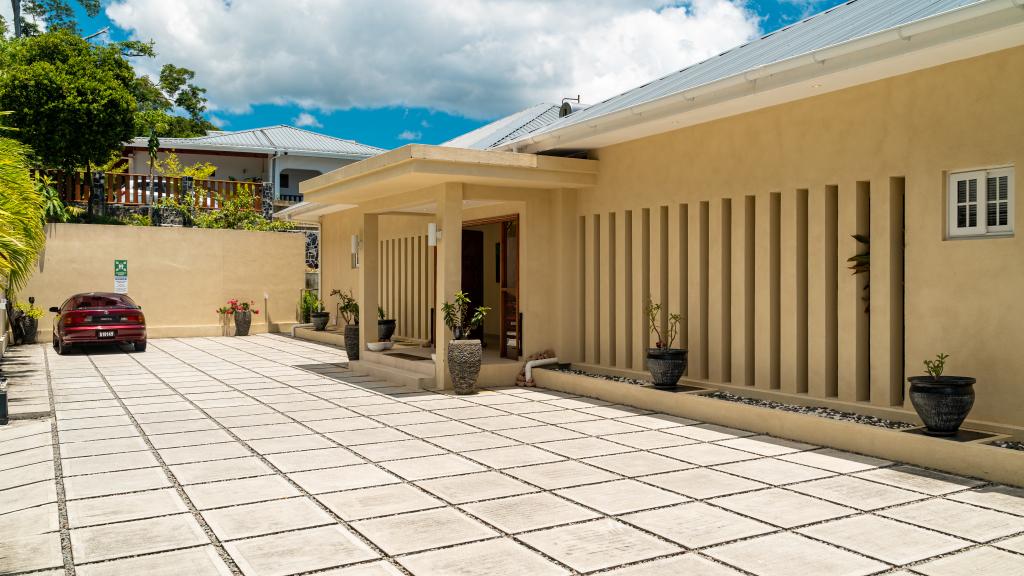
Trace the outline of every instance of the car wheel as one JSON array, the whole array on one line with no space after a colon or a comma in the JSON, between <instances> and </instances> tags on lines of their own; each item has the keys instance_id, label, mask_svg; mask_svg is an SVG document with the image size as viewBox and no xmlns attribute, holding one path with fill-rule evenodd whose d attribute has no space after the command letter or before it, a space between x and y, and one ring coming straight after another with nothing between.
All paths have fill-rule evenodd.
<instances>
[{"instance_id":1,"label":"car wheel","mask_svg":"<svg viewBox=\"0 0 1024 576\"><path fill-rule=\"evenodd\" d=\"M134 351L137 352L143 352L145 351L147 346L147 342L146 341L143 341L139 342L135 342L134 345Z\"/></svg>"},{"instance_id":2,"label":"car wheel","mask_svg":"<svg viewBox=\"0 0 1024 576\"><path fill-rule=\"evenodd\" d=\"M55 343L55 348L58 355L67 355L70 350L70 345L62 343L58 338Z\"/></svg>"}]
</instances>

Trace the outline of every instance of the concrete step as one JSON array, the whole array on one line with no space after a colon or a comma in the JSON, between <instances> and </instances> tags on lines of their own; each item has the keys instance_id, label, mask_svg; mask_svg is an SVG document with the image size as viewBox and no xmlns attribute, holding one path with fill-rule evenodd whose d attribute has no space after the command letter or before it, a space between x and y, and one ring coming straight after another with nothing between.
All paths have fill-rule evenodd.
<instances>
[{"instance_id":1,"label":"concrete step","mask_svg":"<svg viewBox=\"0 0 1024 576\"><path fill-rule=\"evenodd\" d=\"M375 352L367 350L360 351L360 360L376 364L422 374L426 376L434 377L435 369L434 362L428 357L422 360L411 360L394 356L395 353L410 353L406 347L397 346L385 352ZM419 353L422 349L415 348L414 351Z\"/></svg>"},{"instance_id":2,"label":"concrete step","mask_svg":"<svg viewBox=\"0 0 1024 576\"><path fill-rule=\"evenodd\" d=\"M362 359L357 361L350 362L350 369L355 373L368 375L386 381L395 385L416 388L431 390L435 389L435 378L432 372L428 375L418 371L408 370L375 362L371 360ZM428 363L432 367L433 363Z\"/></svg>"}]
</instances>

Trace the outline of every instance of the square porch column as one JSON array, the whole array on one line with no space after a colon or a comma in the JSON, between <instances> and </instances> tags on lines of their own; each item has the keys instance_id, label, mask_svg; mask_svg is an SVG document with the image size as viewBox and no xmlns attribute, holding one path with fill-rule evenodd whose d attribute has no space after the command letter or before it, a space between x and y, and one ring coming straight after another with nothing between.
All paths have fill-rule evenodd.
<instances>
[{"instance_id":1,"label":"square porch column","mask_svg":"<svg viewBox=\"0 0 1024 576\"><path fill-rule=\"evenodd\" d=\"M379 215L367 213L363 215L362 238L362 252L360 264L360 272L361 284L358 296L360 311L360 352L365 351L368 342L376 342L378 338L377 323L377 314L379 287L379 236L378 231Z\"/></svg>"},{"instance_id":2,"label":"square porch column","mask_svg":"<svg viewBox=\"0 0 1024 576\"><path fill-rule=\"evenodd\" d=\"M447 347L450 334L443 320L442 306L447 301L452 301L457 291L461 290L462 238L462 217L463 185L459 183L445 183L439 191L437 198L437 225L442 233L437 245L436 264L435 338L436 347L435 376L437 389L451 389L452 385L447 366Z\"/></svg>"}]
</instances>

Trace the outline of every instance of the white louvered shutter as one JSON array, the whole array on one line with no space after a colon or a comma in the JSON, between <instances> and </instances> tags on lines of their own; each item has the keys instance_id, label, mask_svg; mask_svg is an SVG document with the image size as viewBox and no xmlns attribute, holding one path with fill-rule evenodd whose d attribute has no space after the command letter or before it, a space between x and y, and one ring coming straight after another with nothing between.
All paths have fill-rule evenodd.
<instances>
[{"instance_id":1,"label":"white louvered shutter","mask_svg":"<svg viewBox=\"0 0 1024 576\"><path fill-rule=\"evenodd\" d=\"M981 171L950 174L949 187L949 233L951 237L961 236L984 235L986 230L984 204L983 200L986 172Z\"/></svg>"}]
</instances>

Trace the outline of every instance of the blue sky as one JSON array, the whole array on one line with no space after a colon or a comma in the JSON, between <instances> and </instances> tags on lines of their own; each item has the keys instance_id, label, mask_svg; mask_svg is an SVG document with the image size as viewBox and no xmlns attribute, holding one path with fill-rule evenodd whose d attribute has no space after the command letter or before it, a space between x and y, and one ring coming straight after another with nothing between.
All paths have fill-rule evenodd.
<instances>
[{"instance_id":1,"label":"blue sky","mask_svg":"<svg viewBox=\"0 0 1024 576\"><path fill-rule=\"evenodd\" d=\"M606 0L606 5L586 4L594 20L580 22L578 31L552 28L552 18L583 13L572 5L500 2L506 14L488 4L476 15L471 9L448 13L450 6L427 14L410 14L409 5L388 15L380 4L326 0L302 14L272 15L261 0L109 0L98 18L79 18L85 35L109 26L111 39L155 39L158 60L138 63L142 70L155 71L165 61L197 70L197 83L209 89L211 119L228 131L278 124L291 124L389 149L411 142L440 143L517 109L581 92L585 102L602 99L837 4L844 0L695 0L671 4L657 0ZM460 28L435 35L430 31L447 26L455 18ZM213 32L232 38L211 42Z\"/></svg>"}]
</instances>

